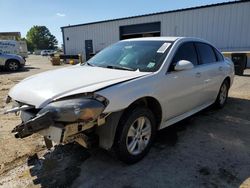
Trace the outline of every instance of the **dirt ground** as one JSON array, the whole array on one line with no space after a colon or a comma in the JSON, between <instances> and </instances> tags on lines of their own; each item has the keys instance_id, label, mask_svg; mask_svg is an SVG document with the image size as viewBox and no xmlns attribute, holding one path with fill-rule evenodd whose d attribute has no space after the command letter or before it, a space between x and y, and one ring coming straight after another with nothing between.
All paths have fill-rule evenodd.
<instances>
[{"instance_id":1,"label":"dirt ground","mask_svg":"<svg viewBox=\"0 0 250 188\"><path fill-rule=\"evenodd\" d=\"M127 166L115 159L113 155L100 149L95 149L87 150L76 144L70 144L62 146L56 146L50 152L45 148L43 140L39 135L34 135L23 140L15 139L10 132L13 127L19 123L19 118L14 115L0 115L0 187L112 187L122 187L126 188L139 187L204 187L208 188L219 187L250 187L250 70L246 70L244 76L240 77L236 76L234 82L233 86L230 91L228 103L224 109L218 110L211 108L205 110L185 120L159 132L155 143L147 157L143 160L135 165ZM27 60L27 65L25 69L17 73L12 73L0 72L0 110L5 106L4 99L11 87L28 76L41 72L62 67L63 66L52 66L46 57L34 56L30 56Z\"/></svg>"}]
</instances>

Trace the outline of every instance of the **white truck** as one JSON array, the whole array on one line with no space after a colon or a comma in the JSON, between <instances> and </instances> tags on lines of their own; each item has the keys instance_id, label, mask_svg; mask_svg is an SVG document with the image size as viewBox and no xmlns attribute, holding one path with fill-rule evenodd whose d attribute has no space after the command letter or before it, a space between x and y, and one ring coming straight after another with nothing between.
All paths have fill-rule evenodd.
<instances>
[{"instance_id":1,"label":"white truck","mask_svg":"<svg viewBox=\"0 0 250 188\"><path fill-rule=\"evenodd\" d=\"M22 41L8 40L0 40L0 53L5 54L14 54L22 56L24 59L28 57L28 53L26 41Z\"/></svg>"}]
</instances>

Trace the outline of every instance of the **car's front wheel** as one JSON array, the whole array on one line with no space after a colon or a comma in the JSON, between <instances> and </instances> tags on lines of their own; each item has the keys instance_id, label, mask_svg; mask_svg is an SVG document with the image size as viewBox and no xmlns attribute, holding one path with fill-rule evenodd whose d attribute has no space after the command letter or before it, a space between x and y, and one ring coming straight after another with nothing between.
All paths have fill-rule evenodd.
<instances>
[{"instance_id":1,"label":"car's front wheel","mask_svg":"<svg viewBox=\"0 0 250 188\"><path fill-rule=\"evenodd\" d=\"M216 107L220 108L224 107L225 103L226 104L228 97L228 93L230 85L228 81L226 80L225 79L221 86L219 92L215 103Z\"/></svg>"},{"instance_id":2,"label":"car's front wheel","mask_svg":"<svg viewBox=\"0 0 250 188\"><path fill-rule=\"evenodd\" d=\"M7 70L11 71L15 71L19 70L20 66L20 63L16 60L9 60L6 62L6 66Z\"/></svg>"},{"instance_id":3,"label":"car's front wheel","mask_svg":"<svg viewBox=\"0 0 250 188\"><path fill-rule=\"evenodd\" d=\"M117 155L120 160L128 164L132 164L142 159L148 152L152 144L152 142L155 136L156 131L156 127L155 118L153 114L149 109L142 107L137 107L124 115L121 119L118 127L115 144L115 150Z\"/></svg>"}]
</instances>

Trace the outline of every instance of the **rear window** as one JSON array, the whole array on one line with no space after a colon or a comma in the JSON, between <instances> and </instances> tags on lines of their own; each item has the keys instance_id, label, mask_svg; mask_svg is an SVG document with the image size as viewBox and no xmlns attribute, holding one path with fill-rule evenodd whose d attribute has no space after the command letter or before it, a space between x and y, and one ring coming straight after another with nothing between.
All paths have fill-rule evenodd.
<instances>
[{"instance_id":1,"label":"rear window","mask_svg":"<svg viewBox=\"0 0 250 188\"><path fill-rule=\"evenodd\" d=\"M224 59L223 55L216 49L214 47L214 51L216 55L218 63L220 61L221 61L225 60Z\"/></svg>"},{"instance_id":2,"label":"rear window","mask_svg":"<svg viewBox=\"0 0 250 188\"><path fill-rule=\"evenodd\" d=\"M203 43L196 43L196 47L199 53L201 60L201 64L207 64L212 63L217 61L217 59L215 55L215 53L213 49L210 45Z\"/></svg>"}]
</instances>

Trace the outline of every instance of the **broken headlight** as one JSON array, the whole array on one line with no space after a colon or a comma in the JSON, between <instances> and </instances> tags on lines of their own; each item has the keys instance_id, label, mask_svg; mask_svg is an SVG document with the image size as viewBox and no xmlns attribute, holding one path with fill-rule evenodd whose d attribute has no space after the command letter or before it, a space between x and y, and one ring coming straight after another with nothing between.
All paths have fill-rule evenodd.
<instances>
[{"instance_id":1,"label":"broken headlight","mask_svg":"<svg viewBox=\"0 0 250 188\"><path fill-rule=\"evenodd\" d=\"M97 119L100 114L104 111L105 107L105 105L101 102L97 100L93 99L85 98L79 98L75 99L68 99L60 101L53 102L49 104L40 111L39 110L38 115L43 113L50 112L54 120L60 122L70 122L85 121L89 121Z\"/></svg>"}]
</instances>

